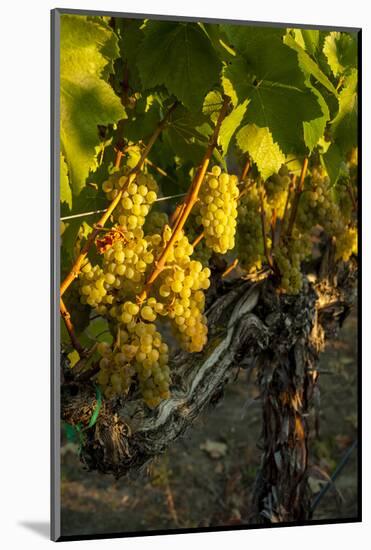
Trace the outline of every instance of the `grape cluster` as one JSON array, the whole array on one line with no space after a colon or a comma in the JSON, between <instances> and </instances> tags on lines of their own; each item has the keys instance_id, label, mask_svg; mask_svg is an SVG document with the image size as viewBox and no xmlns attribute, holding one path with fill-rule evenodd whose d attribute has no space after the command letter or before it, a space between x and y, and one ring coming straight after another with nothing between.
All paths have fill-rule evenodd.
<instances>
[{"instance_id":1,"label":"grape cluster","mask_svg":"<svg viewBox=\"0 0 371 550\"><path fill-rule=\"evenodd\" d=\"M123 170L113 173L108 180L104 182L102 187L105 192L108 199L113 200L122 188L125 188L121 199L114 212L113 218L122 226L130 230L143 226L147 215L152 205L157 199L158 185L151 175L142 173L137 176L135 181L127 185L128 181L128 177Z\"/></svg>"},{"instance_id":2,"label":"grape cluster","mask_svg":"<svg viewBox=\"0 0 371 550\"><path fill-rule=\"evenodd\" d=\"M193 248L184 233L180 232L169 255L165 268L156 281L151 296L141 303L135 299L142 291L150 269L172 234L171 228L165 224L161 235L157 233L145 235L143 229L138 227L129 232L118 225L115 235L122 235L121 240L116 240L103 253L101 265L92 266L88 261L83 267L80 274L81 302L88 304L108 320L115 343L115 347L100 344L98 350L101 356L98 380L108 398L126 394L136 381L144 401L151 407L157 406L161 400L169 397L170 374L168 364L168 347L163 341L155 323L168 319L180 341L181 346L190 351L200 351L206 343L207 335L206 319L203 313L205 302L203 290L209 287L210 270L197 261L191 259Z\"/></svg>"},{"instance_id":3,"label":"grape cluster","mask_svg":"<svg viewBox=\"0 0 371 550\"><path fill-rule=\"evenodd\" d=\"M303 193L300 199L296 223L299 229L308 234L317 224L322 226L329 235L334 235L338 233L342 230L342 225L341 214L338 206L334 199L334 195L333 191L330 187L330 181L328 177L324 175L321 169L313 169L311 178L307 178Z\"/></svg>"},{"instance_id":4,"label":"grape cluster","mask_svg":"<svg viewBox=\"0 0 371 550\"><path fill-rule=\"evenodd\" d=\"M148 214L145 221L144 230L146 234L161 234L164 226L169 224L169 219L167 213L156 210L151 210Z\"/></svg>"},{"instance_id":5,"label":"grape cluster","mask_svg":"<svg viewBox=\"0 0 371 550\"><path fill-rule=\"evenodd\" d=\"M168 345L162 341L161 333L156 330L155 324L142 321L136 321L133 315L131 321L125 324L119 324L118 337L114 348L105 343L98 344L98 352L101 356L98 382L104 389L106 397L110 398L128 393L135 375L138 377L139 388L145 402L151 408L157 406L162 400L169 398L170 373L168 365ZM125 312L134 311L131 306L136 306L137 313L140 309L135 304L128 302L124 305Z\"/></svg>"},{"instance_id":6,"label":"grape cluster","mask_svg":"<svg viewBox=\"0 0 371 550\"><path fill-rule=\"evenodd\" d=\"M210 287L210 269L202 266L201 262L189 258L193 253L193 248L185 234L181 232L168 258L167 267L158 279L157 286L158 295L165 305L165 313L171 321L174 331L177 336L182 347L188 351L193 352L201 351L207 340L207 325L204 313L205 299L203 291Z\"/></svg>"},{"instance_id":7,"label":"grape cluster","mask_svg":"<svg viewBox=\"0 0 371 550\"><path fill-rule=\"evenodd\" d=\"M257 270L261 268L264 255L264 247L262 231L261 219L259 214L260 210L260 199L256 185L252 185L252 181L248 181L249 190L240 199L238 209L237 247L241 267L249 273Z\"/></svg>"},{"instance_id":8,"label":"grape cluster","mask_svg":"<svg viewBox=\"0 0 371 550\"><path fill-rule=\"evenodd\" d=\"M90 262L88 262L81 268L80 279L80 288L81 296L80 300L82 304L87 304L92 307L98 307L107 295L108 282L106 278L106 275L103 270L99 265L92 266ZM110 278L108 275L108 281Z\"/></svg>"},{"instance_id":9,"label":"grape cluster","mask_svg":"<svg viewBox=\"0 0 371 550\"><path fill-rule=\"evenodd\" d=\"M295 228L293 231L292 236L285 242L280 244L274 248L273 255L281 275L281 289L290 294L295 294L299 293L302 287L303 279L302 281L301 263L311 252L311 243L310 238L307 234L302 234Z\"/></svg>"},{"instance_id":10,"label":"grape cluster","mask_svg":"<svg viewBox=\"0 0 371 550\"><path fill-rule=\"evenodd\" d=\"M357 253L357 234L352 217L353 209L350 199L345 186L340 182L336 189L330 185L330 181L321 168L316 168L312 170L312 176L307 180L305 189L299 205L297 220L297 226L301 232L309 234L312 229L317 225L321 226L328 235L335 238L336 242L336 258L341 259L348 260L352 253Z\"/></svg>"},{"instance_id":11,"label":"grape cluster","mask_svg":"<svg viewBox=\"0 0 371 550\"><path fill-rule=\"evenodd\" d=\"M96 265L92 267L89 261L83 267L80 274L81 294L81 301L95 307L100 315L105 315L109 312L112 316L110 305L124 297L140 292L143 287L146 272L154 260L154 247L156 242L158 243L161 237L150 236L147 240L141 228L137 228L130 232L125 232L125 240L115 242L104 254L102 266Z\"/></svg>"},{"instance_id":12,"label":"grape cluster","mask_svg":"<svg viewBox=\"0 0 371 550\"><path fill-rule=\"evenodd\" d=\"M265 183L266 199L267 204L270 210L275 209L278 218L283 216L288 194L290 183L289 171L286 165L283 165L280 169L277 174L273 174Z\"/></svg>"},{"instance_id":13,"label":"grape cluster","mask_svg":"<svg viewBox=\"0 0 371 550\"><path fill-rule=\"evenodd\" d=\"M200 215L198 221L204 228L206 245L215 252L223 254L235 247L235 238L237 210L237 201L239 193L238 186L238 180L236 176L221 172L221 168L215 165L212 169L212 174L206 177L200 191Z\"/></svg>"},{"instance_id":14,"label":"grape cluster","mask_svg":"<svg viewBox=\"0 0 371 550\"><path fill-rule=\"evenodd\" d=\"M344 261L348 261L352 254L358 254L358 233L356 227L349 225L344 229L344 232L336 238L336 252L335 256L336 260L341 259Z\"/></svg>"}]
</instances>

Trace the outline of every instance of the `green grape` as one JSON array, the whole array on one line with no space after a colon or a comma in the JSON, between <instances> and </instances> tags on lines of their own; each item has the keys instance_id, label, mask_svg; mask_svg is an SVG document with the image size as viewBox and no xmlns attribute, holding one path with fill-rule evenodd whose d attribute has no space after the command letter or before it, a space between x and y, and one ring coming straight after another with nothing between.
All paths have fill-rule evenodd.
<instances>
[{"instance_id":1,"label":"green grape","mask_svg":"<svg viewBox=\"0 0 371 550\"><path fill-rule=\"evenodd\" d=\"M337 237L336 244L336 252L335 259L341 259L344 261L348 261L352 254L357 255L358 251L358 236L357 229L354 227L348 226L342 234Z\"/></svg>"},{"instance_id":2,"label":"green grape","mask_svg":"<svg viewBox=\"0 0 371 550\"><path fill-rule=\"evenodd\" d=\"M264 258L264 247L260 211L260 200L257 188L251 181L246 183L249 188L246 194L241 197L239 202L238 211L237 246L238 256L241 267L249 273L260 269Z\"/></svg>"},{"instance_id":3,"label":"green grape","mask_svg":"<svg viewBox=\"0 0 371 550\"><path fill-rule=\"evenodd\" d=\"M214 166L211 175L207 175L200 191L199 222L204 226L205 239L206 245L215 252L224 254L235 246L235 238L237 211L237 201L239 193L238 186L238 180L236 176L225 173L221 173L221 169L217 166Z\"/></svg>"},{"instance_id":4,"label":"green grape","mask_svg":"<svg viewBox=\"0 0 371 550\"><path fill-rule=\"evenodd\" d=\"M99 344L97 349L102 358L99 363L100 370L97 377L98 383L102 386L105 396L109 399L127 394L136 378L144 400L149 407L155 407L164 399L169 398L170 372L168 365L168 347L162 340L161 334L157 331L154 324L139 321L128 325L119 325L119 339L114 348L103 342ZM126 310L132 309L133 303L127 302L124 306Z\"/></svg>"},{"instance_id":5,"label":"green grape","mask_svg":"<svg viewBox=\"0 0 371 550\"><path fill-rule=\"evenodd\" d=\"M148 215L145 222L144 229L146 234L150 234L161 233L165 225L168 225L169 223L168 215L166 213L156 210L152 210Z\"/></svg>"},{"instance_id":6,"label":"green grape","mask_svg":"<svg viewBox=\"0 0 371 550\"><path fill-rule=\"evenodd\" d=\"M287 294L298 294L302 288L303 278L302 280L301 262L311 254L311 243L309 235L300 233L297 229L294 229L292 236L288 241L275 247L273 251L273 255L281 275L281 287Z\"/></svg>"},{"instance_id":7,"label":"green grape","mask_svg":"<svg viewBox=\"0 0 371 550\"><path fill-rule=\"evenodd\" d=\"M320 167L312 170L311 178L307 178L305 189L299 204L297 219L297 225L300 230L309 234L314 227L320 225L329 237L335 237L336 247L336 259L342 259L347 261L353 253L357 253L357 231L355 227L355 220L353 219L354 209L347 187L350 182L345 178L341 178L337 187L331 186L330 180L324 173L323 169Z\"/></svg>"},{"instance_id":8,"label":"green grape","mask_svg":"<svg viewBox=\"0 0 371 550\"><path fill-rule=\"evenodd\" d=\"M290 178L288 169L286 165L283 165L277 174L273 174L265 183L266 201L270 210L275 210L277 216L281 218L283 216L287 199L290 183Z\"/></svg>"},{"instance_id":9,"label":"green grape","mask_svg":"<svg viewBox=\"0 0 371 550\"><path fill-rule=\"evenodd\" d=\"M119 222L120 225L131 230L144 225L145 219L149 212L152 204L157 200L158 185L150 174L141 173L136 178L135 182L132 182L124 191L122 197L113 214L114 220ZM105 192L108 199L113 200L120 189L127 186L128 174L127 166L123 170L116 172L104 183L102 187Z\"/></svg>"}]
</instances>

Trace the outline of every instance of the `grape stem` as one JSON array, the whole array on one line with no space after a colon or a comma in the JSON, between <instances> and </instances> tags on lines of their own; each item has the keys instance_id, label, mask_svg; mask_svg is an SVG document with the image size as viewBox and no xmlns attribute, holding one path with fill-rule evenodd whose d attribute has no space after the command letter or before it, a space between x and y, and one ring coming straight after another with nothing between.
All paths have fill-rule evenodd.
<instances>
[{"instance_id":1,"label":"grape stem","mask_svg":"<svg viewBox=\"0 0 371 550\"><path fill-rule=\"evenodd\" d=\"M275 208L274 207L272 211L271 224L271 234L272 244L271 248L274 249L276 244L276 239L277 233L276 235L277 221L277 213Z\"/></svg>"},{"instance_id":2,"label":"grape stem","mask_svg":"<svg viewBox=\"0 0 371 550\"><path fill-rule=\"evenodd\" d=\"M203 230L195 239L192 243L192 247L195 248L204 237L205 235Z\"/></svg>"},{"instance_id":3,"label":"grape stem","mask_svg":"<svg viewBox=\"0 0 371 550\"><path fill-rule=\"evenodd\" d=\"M225 270L222 274L221 277L224 278L232 271L235 269L239 262L239 260L237 257Z\"/></svg>"},{"instance_id":4,"label":"grape stem","mask_svg":"<svg viewBox=\"0 0 371 550\"><path fill-rule=\"evenodd\" d=\"M146 164L152 168L162 176L165 177L175 184L177 184L177 181L164 170L160 167L153 163L150 159L146 158L145 161Z\"/></svg>"},{"instance_id":5,"label":"grape stem","mask_svg":"<svg viewBox=\"0 0 371 550\"><path fill-rule=\"evenodd\" d=\"M247 175L250 168L250 159L248 156L247 159L243 168L241 175L240 181L244 181Z\"/></svg>"},{"instance_id":6,"label":"grape stem","mask_svg":"<svg viewBox=\"0 0 371 550\"><path fill-rule=\"evenodd\" d=\"M305 157L303 163L299 181L296 187L292 205L290 212L290 216L286 236L291 237L292 232L294 225L297 213L300 198L304 188L304 183L307 170L308 166L308 157Z\"/></svg>"},{"instance_id":7,"label":"grape stem","mask_svg":"<svg viewBox=\"0 0 371 550\"><path fill-rule=\"evenodd\" d=\"M183 203L179 203L177 204L175 209L171 216L169 221L170 223L170 227L173 228L176 224L176 223L184 208L184 201Z\"/></svg>"},{"instance_id":8,"label":"grape stem","mask_svg":"<svg viewBox=\"0 0 371 550\"><path fill-rule=\"evenodd\" d=\"M354 211L357 212L357 202L350 184L347 182L346 184L346 188L351 200L353 208Z\"/></svg>"},{"instance_id":9,"label":"grape stem","mask_svg":"<svg viewBox=\"0 0 371 550\"><path fill-rule=\"evenodd\" d=\"M268 265L269 265L270 269L274 270L274 267L270 251L269 252L268 247L266 229L266 215L264 205L263 189L263 185L260 181L259 187L260 209L261 222L262 228L262 232L264 249L264 253L266 257Z\"/></svg>"},{"instance_id":10,"label":"grape stem","mask_svg":"<svg viewBox=\"0 0 371 550\"><path fill-rule=\"evenodd\" d=\"M60 295L61 297L76 277L78 277L83 262L87 255L90 248L94 242L100 230L105 224L110 217L114 210L121 200L123 194L127 188L136 178L142 169L144 162L157 139L168 122L171 114L179 103L175 102L168 110L163 119L158 124L142 153L140 159L136 165L129 173L125 184L113 200L96 225L94 230L90 234L86 242L79 255L75 261L69 273L61 284L60 291ZM116 160L120 156L117 152Z\"/></svg>"},{"instance_id":11,"label":"grape stem","mask_svg":"<svg viewBox=\"0 0 371 550\"><path fill-rule=\"evenodd\" d=\"M70 314L62 298L60 298L60 308L61 314L70 337L71 342L75 350L79 353L80 357L83 357L85 353L84 349L78 340L76 336Z\"/></svg>"},{"instance_id":12,"label":"grape stem","mask_svg":"<svg viewBox=\"0 0 371 550\"><path fill-rule=\"evenodd\" d=\"M221 125L228 112L230 101L229 96L224 96L223 104L219 113L218 119L208 145L201 165L194 178L187 194L180 208L178 216L174 223L172 235L158 258L142 292L137 297L139 304L145 300L152 285L159 275L164 267L167 259L194 205L198 199L198 195L208 167L211 157L216 146Z\"/></svg>"},{"instance_id":13,"label":"grape stem","mask_svg":"<svg viewBox=\"0 0 371 550\"><path fill-rule=\"evenodd\" d=\"M279 242L280 240L284 230L284 226L286 219L287 214L289 207L291 195L295 187L297 177L296 175L292 175L292 176L289 187L287 193L286 201L284 210L283 215L281 220L280 229Z\"/></svg>"}]
</instances>

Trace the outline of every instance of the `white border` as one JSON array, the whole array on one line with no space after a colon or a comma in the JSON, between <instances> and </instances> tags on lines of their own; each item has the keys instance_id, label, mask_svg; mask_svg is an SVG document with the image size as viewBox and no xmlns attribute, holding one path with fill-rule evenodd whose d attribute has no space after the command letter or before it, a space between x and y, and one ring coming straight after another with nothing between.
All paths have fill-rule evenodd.
<instances>
[{"instance_id":1,"label":"white border","mask_svg":"<svg viewBox=\"0 0 371 550\"><path fill-rule=\"evenodd\" d=\"M370 112L366 99L371 97L369 60L365 59L371 50L367 5L365 1L329 2L314 0L308 3L293 1L243 3L233 0L220 4L210 0L199 1L189 0L184 4L159 0L155 2L137 0L134 5L116 1L83 0L62 5L47 1L29 2L22 0L14 4L9 2L2 6L2 29L0 35L2 84L0 89L2 154L1 187L2 254L1 287L2 352L1 357L1 399L2 419L1 472L4 478L1 485L2 521L1 542L5 548L38 548L52 543L33 529L40 523L41 531L49 519L49 294L50 284L49 219L50 200L49 129L50 67L49 61L50 9L57 7L151 13L264 21L288 21L328 25L363 27L363 99L364 138L363 207L364 352L364 388L371 388L369 371L371 363L366 347L371 320L368 305L367 281L371 280L369 252L365 248L371 237L369 216L371 183L369 163L370 139L366 121L371 121ZM331 544L339 550L348 549L353 545L363 548L371 533L369 527L370 510L369 506L370 478L367 465L370 454L370 430L367 424L370 417L370 400L365 390L363 419L364 481L364 524L303 527L298 528L182 535L171 536L68 543L77 546L89 544L91 548L123 544L132 548L143 547L165 550L175 544L181 548L205 544L218 546L287 548L300 546L301 550L312 549L314 544L324 548ZM34 523L34 528L25 527L26 523Z\"/></svg>"}]
</instances>

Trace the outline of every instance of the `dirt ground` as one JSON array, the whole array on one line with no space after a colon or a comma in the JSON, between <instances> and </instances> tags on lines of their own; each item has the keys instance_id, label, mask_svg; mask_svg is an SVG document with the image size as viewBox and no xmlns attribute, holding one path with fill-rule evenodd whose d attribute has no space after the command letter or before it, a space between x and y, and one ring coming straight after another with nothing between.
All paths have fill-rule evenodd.
<instances>
[{"instance_id":1,"label":"dirt ground","mask_svg":"<svg viewBox=\"0 0 371 550\"><path fill-rule=\"evenodd\" d=\"M260 456L258 445L261 426L260 408L253 380L247 380L246 373L241 372L236 381L227 387L224 398L216 406L205 411L187 434L149 468L145 474L134 480L123 479L116 481L111 477L84 470L79 462L76 444L68 443L62 447L62 535L75 535L172 529L246 524L246 515ZM332 474L357 437L357 320L355 311L345 322L338 340L329 344L320 361L320 388L321 392L320 415L320 434L311 441L311 487L318 494L327 477ZM320 501L315 511L314 519L354 518L357 514L357 448L355 448L333 486Z\"/></svg>"}]
</instances>

